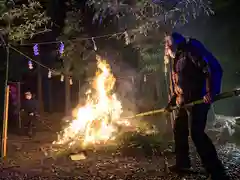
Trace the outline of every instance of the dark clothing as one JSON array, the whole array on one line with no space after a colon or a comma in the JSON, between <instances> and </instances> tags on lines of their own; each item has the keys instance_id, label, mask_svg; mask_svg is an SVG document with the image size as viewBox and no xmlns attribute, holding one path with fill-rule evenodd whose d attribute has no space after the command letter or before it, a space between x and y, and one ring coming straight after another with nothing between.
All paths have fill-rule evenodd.
<instances>
[{"instance_id":1,"label":"dark clothing","mask_svg":"<svg viewBox=\"0 0 240 180\"><path fill-rule=\"evenodd\" d=\"M211 90L213 94L219 94L221 91L222 80L223 70L219 62L215 56L209 51L205 47L201 42L195 39L190 38L188 41L189 51L195 54L198 54L199 58L200 56L203 61L204 59L204 63L207 63L211 73L211 78L212 82L211 83ZM196 59L193 59L195 64L197 64L199 63L198 59L196 62ZM203 93L204 95L204 91L206 88L203 89Z\"/></svg>"},{"instance_id":2,"label":"dark clothing","mask_svg":"<svg viewBox=\"0 0 240 180\"><path fill-rule=\"evenodd\" d=\"M174 63L173 71L175 72L173 79L177 80L176 85L184 91L186 101L193 96L203 96L207 93L206 82L206 77L208 77L211 82L209 87L211 91L210 93L213 95L219 94L221 91L221 84L223 71L221 66L218 61L213 55L212 53L208 51L200 41L191 38L187 41L181 34L175 32L172 35L175 47L172 49L176 49L176 57ZM198 97L193 97L194 99Z\"/></svg>"},{"instance_id":3,"label":"dark clothing","mask_svg":"<svg viewBox=\"0 0 240 180\"><path fill-rule=\"evenodd\" d=\"M206 77L210 74L208 66L197 54L190 53L190 47L186 44L182 44L177 48L176 55L176 56L174 60L173 69L173 77L174 87L175 89L179 88L180 88L183 93L183 98L185 103L200 99L204 96L203 91L204 88L206 83ZM179 95L177 91L175 90L175 93Z\"/></svg>"},{"instance_id":4,"label":"dark clothing","mask_svg":"<svg viewBox=\"0 0 240 180\"><path fill-rule=\"evenodd\" d=\"M27 123L26 121L27 125L26 134L31 137L32 137L33 133L33 131L34 125L37 119L36 114L30 115L31 114L26 114L26 119Z\"/></svg>"},{"instance_id":5,"label":"dark clothing","mask_svg":"<svg viewBox=\"0 0 240 180\"><path fill-rule=\"evenodd\" d=\"M206 104L195 105L187 110L181 107L176 113L174 129L174 133L176 157L176 165L180 168L186 168L190 167L189 150L188 138L189 136L189 131L190 129L190 134L197 151L205 168L211 176L213 180L228 180L225 175L225 171L221 162L218 158L216 150L210 139L205 132L205 128L207 119L208 110L210 105ZM175 105L176 97L181 97L184 103L186 103L201 99L203 98L206 93L206 79L211 77L211 72L208 63L204 61L203 57L199 54L185 41L178 37L178 39L180 42L177 47L173 67L174 96L172 98L170 102L173 105Z\"/></svg>"},{"instance_id":6,"label":"dark clothing","mask_svg":"<svg viewBox=\"0 0 240 180\"><path fill-rule=\"evenodd\" d=\"M30 100L26 99L25 99L23 103L22 109L27 113L37 113L38 111L37 101L34 99L28 99Z\"/></svg>"},{"instance_id":7,"label":"dark clothing","mask_svg":"<svg viewBox=\"0 0 240 180\"><path fill-rule=\"evenodd\" d=\"M180 109L176 114L174 129L174 133L176 156L176 165L179 167L186 168L190 167L189 150L188 138L189 136L189 131L190 129L190 134L197 151L201 159L204 166L209 174L211 174L213 180L221 180L221 177L224 176L224 170L223 166L221 162L218 158L216 150L210 139L204 131L206 126L207 114L210 106L206 104L194 105L190 110ZM187 120L189 116L189 121Z\"/></svg>"},{"instance_id":8,"label":"dark clothing","mask_svg":"<svg viewBox=\"0 0 240 180\"><path fill-rule=\"evenodd\" d=\"M27 127L27 131L26 133L30 136L32 136L33 132L33 128L34 124L37 119L37 115L36 117L38 110L37 101L34 99L25 99L25 101L23 103L22 109L24 110L25 114L25 119L24 119L26 123Z\"/></svg>"}]
</instances>

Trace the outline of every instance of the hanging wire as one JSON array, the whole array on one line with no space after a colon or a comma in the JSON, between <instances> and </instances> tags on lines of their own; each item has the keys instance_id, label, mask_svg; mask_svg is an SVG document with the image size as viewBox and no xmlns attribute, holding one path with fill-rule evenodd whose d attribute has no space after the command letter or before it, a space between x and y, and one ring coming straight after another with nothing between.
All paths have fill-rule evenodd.
<instances>
[{"instance_id":1,"label":"hanging wire","mask_svg":"<svg viewBox=\"0 0 240 180\"><path fill-rule=\"evenodd\" d=\"M66 41L70 42L79 41L89 40L102 38L115 36L125 34L125 36L127 32L134 32L139 31L141 30L134 28L136 29L131 29L126 31L126 30L114 33L111 33L103 35L89 37L81 38L76 38L68 40ZM36 44L40 45L55 44L63 42L62 40L59 40L55 41L41 42L37 42L29 43L19 44L19 46L27 46Z\"/></svg>"},{"instance_id":2,"label":"hanging wire","mask_svg":"<svg viewBox=\"0 0 240 180\"><path fill-rule=\"evenodd\" d=\"M43 68L48 69L48 71L51 71L51 73L56 72L60 72L47 66L33 59L24 53L14 47L9 44L9 48L20 54L28 59L28 60L33 62L39 65ZM130 75L129 76L119 77L115 77L118 79L126 79L130 77L131 78L133 83L134 83L134 77L135 77L137 76L132 77L134 76ZM148 73L144 74L147 76L152 74L155 72L150 72ZM136 75L139 76L141 75ZM62 73L61 75L63 75ZM67 76L66 74L65 76Z\"/></svg>"},{"instance_id":3,"label":"hanging wire","mask_svg":"<svg viewBox=\"0 0 240 180\"><path fill-rule=\"evenodd\" d=\"M52 69L45 65L29 57L29 56L15 48L10 45L9 44L9 48L17 52L28 59L29 60L39 65L44 68L49 69L53 72L58 72L56 70Z\"/></svg>"},{"instance_id":4,"label":"hanging wire","mask_svg":"<svg viewBox=\"0 0 240 180\"><path fill-rule=\"evenodd\" d=\"M88 40L92 40L92 38L97 39L101 38L110 37L123 34L125 32L117 32L119 33L108 34L100 36L89 37L83 38L77 38L68 40L68 42L81 41ZM55 44L63 42L62 40L58 40L56 41L51 41L43 42L39 42L29 43L19 44L19 46L28 46L36 44L40 45Z\"/></svg>"}]
</instances>

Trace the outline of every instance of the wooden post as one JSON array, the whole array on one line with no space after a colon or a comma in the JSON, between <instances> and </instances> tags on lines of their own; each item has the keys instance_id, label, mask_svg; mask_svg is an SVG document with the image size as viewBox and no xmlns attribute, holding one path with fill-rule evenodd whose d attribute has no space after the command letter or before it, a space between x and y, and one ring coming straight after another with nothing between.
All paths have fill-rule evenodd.
<instances>
[{"instance_id":1,"label":"wooden post","mask_svg":"<svg viewBox=\"0 0 240 180\"><path fill-rule=\"evenodd\" d=\"M1 146L2 150L1 148L2 155L1 153L3 159L5 156L6 158L7 152L7 137L8 121L8 115L9 99L9 90L10 92L9 86L7 86L5 92L5 96L4 111L3 127L2 136L2 148Z\"/></svg>"},{"instance_id":2,"label":"wooden post","mask_svg":"<svg viewBox=\"0 0 240 180\"><path fill-rule=\"evenodd\" d=\"M169 57L169 101L170 99L174 93L174 86L172 76L173 65L172 62L172 58ZM174 128L175 112L176 111L174 111L170 113L170 120L172 132L172 139L174 142L174 134L173 132ZM172 151L175 152L175 147L172 147Z\"/></svg>"},{"instance_id":3,"label":"wooden post","mask_svg":"<svg viewBox=\"0 0 240 180\"><path fill-rule=\"evenodd\" d=\"M174 86L173 88L174 84L173 86L172 75L172 60L170 57L169 66L169 80L170 84L169 82L170 87L169 98L174 94ZM171 121L171 125L173 129L174 123L174 119L175 115L174 110L170 115L171 119L170 117Z\"/></svg>"}]
</instances>

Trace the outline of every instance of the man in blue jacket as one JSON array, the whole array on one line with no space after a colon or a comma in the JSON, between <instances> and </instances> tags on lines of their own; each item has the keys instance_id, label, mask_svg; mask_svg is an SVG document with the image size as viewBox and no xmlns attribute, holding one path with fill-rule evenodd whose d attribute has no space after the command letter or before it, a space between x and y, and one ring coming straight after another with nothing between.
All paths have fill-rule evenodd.
<instances>
[{"instance_id":1,"label":"man in blue jacket","mask_svg":"<svg viewBox=\"0 0 240 180\"><path fill-rule=\"evenodd\" d=\"M170 170L178 172L184 171L191 167L190 163L188 138L190 129L191 137L203 164L206 170L211 176L212 180L227 180L229 179L222 164L217 155L216 150L212 142L205 132L205 128L207 119L207 116L213 96L220 92L219 87L221 85L222 71L221 66L216 66L210 62L216 59L209 59L207 54L202 51L196 46L185 39L181 34L173 33L173 34L166 36L165 52L165 56L169 56L173 59L172 76L174 87L174 93L166 109L167 111L171 105L178 105L179 109L176 113L174 132L176 159L176 165L170 167ZM195 105L189 109L182 108L181 105L203 98L205 103L201 104Z\"/></svg>"}]
</instances>

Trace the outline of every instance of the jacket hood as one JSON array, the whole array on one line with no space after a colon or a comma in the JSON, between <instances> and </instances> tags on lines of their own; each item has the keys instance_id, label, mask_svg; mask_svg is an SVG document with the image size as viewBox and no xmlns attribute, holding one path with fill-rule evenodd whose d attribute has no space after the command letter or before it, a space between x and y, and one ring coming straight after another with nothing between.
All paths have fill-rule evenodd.
<instances>
[{"instance_id":1,"label":"jacket hood","mask_svg":"<svg viewBox=\"0 0 240 180\"><path fill-rule=\"evenodd\" d=\"M186 38L185 40L184 35L183 37L180 33L174 32L175 33L171 33L173 34L171 35L175 45L184 44L186 43Z\"/></svg>"}]
</instances>

